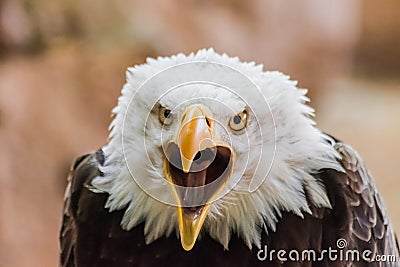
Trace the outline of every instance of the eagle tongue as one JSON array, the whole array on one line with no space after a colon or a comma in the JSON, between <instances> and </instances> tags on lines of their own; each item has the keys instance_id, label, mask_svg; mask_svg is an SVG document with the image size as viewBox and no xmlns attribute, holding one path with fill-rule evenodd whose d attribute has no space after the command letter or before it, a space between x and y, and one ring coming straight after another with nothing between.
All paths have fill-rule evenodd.
<instances>
[{"instance_id":1,"label":"eagle tongue","mask_svg":"<svg viewBox=\"0 0 400 267\"><path fill-rule=\"evenodd\" d=\"M184 180L184 184L181 193L181 201L183 208L184 213L191 216L196 217L200 214L205 203L204 196L204 188L201 187L206 184L206 179L207 169L196 172L189 172Z\"/></svg>"},{"instance_id":2,"label":"eagle tongue","mask_svg":"<svg viewBox=\"0 0 400 267\"><path fill-rule=\"evenodd\" d=\"M206 180L207 169L206 168L202 170L197 172L189 172L187 176L186 181L184 181L184 186L191 187L205 186Z\"/></svg>"}]
</instances>

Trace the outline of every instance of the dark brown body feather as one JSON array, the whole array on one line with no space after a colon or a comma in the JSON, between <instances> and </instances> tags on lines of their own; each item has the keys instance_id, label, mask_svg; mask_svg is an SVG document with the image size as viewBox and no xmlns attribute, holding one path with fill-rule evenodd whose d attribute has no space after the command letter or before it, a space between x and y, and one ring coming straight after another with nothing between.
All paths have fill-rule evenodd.
<instances>
[{"instance_id":1,"label":"dark brown body feather","mask_svg":"<svg viewBox=\"0 0 400 267\"><path fill-rule=\"evenodd\" d=\"M362 260L353 262L336 260L332 262L328 259L313 262L307 261L290 261L282 262L277 259L261 261L257 258L258 248L249 249L240 238L233 234L229 244L229 250L225 251L219 243L207 235L203 235L190 252L184 251L178 239L175 235L158 239L149 245L145 244L143 223L126 232L119 226L125 210L110 212L104 208L108 195L104 193L95 193L89 190L92 179L101 174L97 166L104 164L104 155L100 149L97 153L81 157L75 162L70 178L70 187L66 195L63 223L60 235L61 249L61 266L65 267L116 266L120 267L129 266L251 266L400 266L400 262L367 262ZM330 247L337 250L337 239L342 238L348 242L345 249L370 250L373 254L398 255L398 247L383 205L372 180L355 151L343 144L338 143L334 146L342 156L341 164L345 168L346 174L330 169L324 169L315 175L325 186L332 205L332 209L314 207L310 201L311 215L306 214L303 218L284 211L275 232L263 233L261 243L267 247L268 251L281 249L302 251L312 249L319 252ZM304 185L306 192L308 185Z\"/></svg>"}]
</instances>

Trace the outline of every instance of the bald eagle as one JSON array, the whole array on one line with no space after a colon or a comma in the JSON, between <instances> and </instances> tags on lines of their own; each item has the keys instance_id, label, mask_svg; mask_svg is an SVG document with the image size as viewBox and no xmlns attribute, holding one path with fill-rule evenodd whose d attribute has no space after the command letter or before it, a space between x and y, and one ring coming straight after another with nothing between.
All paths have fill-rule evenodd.
<instances>
[{"instance_id":1,"label":"bald eagle","mask_svg":"<svg viewBox=\"0 0 400 267\"><path fill-rule=\"evenodd\" d=\"M96 152L79 157L73 165L66 189L62 227L60 232L61 266L340 266L399 266L397 242L384 205L373 180L356 151L348 145L317 129L312 119L313 111L307 104L306 90L297 88L296 83L280 72L263 71L263 67L252 62L247 64L209 49L195 53L147 60L146 64L127 69L127 80L114 111L108 143Z\"/></svg>"}]
</instances>

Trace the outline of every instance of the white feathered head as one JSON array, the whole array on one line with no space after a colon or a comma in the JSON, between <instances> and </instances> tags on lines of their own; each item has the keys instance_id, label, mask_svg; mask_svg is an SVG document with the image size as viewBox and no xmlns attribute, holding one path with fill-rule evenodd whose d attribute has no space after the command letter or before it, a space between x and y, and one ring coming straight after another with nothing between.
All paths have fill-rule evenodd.
<instances>
[{"instance_id":1,"label":"white feathered head","mask_svg":"<svg viewBox=\"0 0 400 267\"><path fill-rule=\"evenodd\" d=\"M322 168L340 168L335 159L337 155L328 142L329 138L316 129L311 118L313 110L304 104L309 100L305 97L306 90L297 88L296 83L280 72L264 72L261 65L240 62L238 58L218 54L211 49L199 51L195 54L148 59L146 64L129 68L127 72L127 80L117 105L113 111L115 118L112 123L109 143L103 148L106 158L103 174L92 181L95 189L110 194L105 208L112 210L126 209L121 225L128 230L144 221L146 242L151 242L163 235L170 235L174 230L179 234L183 248L190 251L200 234L207 233L227 248L232 233L237 233L250 248L253 244L260 247L261 230L275 230L276 223L280 218L281 211L290 211L300 216L310 212L304 188L311 192L311 200L315 206L330 207L324 187L311 174Z\"/></svg>"}]
</instances>

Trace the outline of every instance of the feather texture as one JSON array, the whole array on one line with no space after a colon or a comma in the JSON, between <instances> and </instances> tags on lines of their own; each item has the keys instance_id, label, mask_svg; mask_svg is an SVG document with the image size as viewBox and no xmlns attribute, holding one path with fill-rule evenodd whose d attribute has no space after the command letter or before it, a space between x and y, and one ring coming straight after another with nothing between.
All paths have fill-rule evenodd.
<instances>
[{"instance_id":1,"label":"feather texture","mask_svg":"<svg viewBox=\"0 0 400 267\"><path fill-rule=\"evenodd\" d=\"M204 234L190 253L183 251L176 236L162 237L147 245L144 233L145 224L141 223L128 230L123 230L120 224L126 210L110 211L104 207L107 197L107 193L94 193L86 187L99 172L102 162L102 151L84 157L71 173L70 186L66 196L63 224L60 234L61 250L61 267L119 266L171 266L172 262L176 266L282 266L283 262L274 257L261 262L257 257L258 249L249 249L246 245L246 241L238 237L237 228L228 228L226 222L230 220L230 214L208 233ZM366 193L358 194L349 186L348 181L361 173L367 174L359 156L351 147L339 142L334 145L342 157L341 163L347 168L345 173L332 169L322 169L313 176L325 185L332 208L318 207L309 202L311 213L301 217L286 211L281 211L276 219L275 230L260 229L260 245L267 246L269 251L287 250L306 251L313 250L317 253L329 248L337 249L337 242L339 238L347 241L346 250L371 251L371 257L377 255L391 255L399 259L399 249L383 204L370 176L358 177L359 186L369 188L369 197ZM333 261L328 258L323 258L317 262L318 266L398 266L398 263L389 261L375 262L339 260ZM215 241L214 231L222 231L229 244L227 250ZM287 261L284 266L314 266L313 262L307 261ZM359 199L357 206L349 202L349 197ZM306 198L309 199L311 195L306 188ZM369 205L370 198L374 199L374 205Z\"/></svg>"},{"instance_id":2,"label":"feather texture","mask_svg":"<svg viewBox=\"0 0 400 267\"><path fill-rule=\"evenodd\" d=\"M264 71L261 65L240 62L238 58L232 58L209 49L190 54L148 59L147 63L127 69L127 79L117 105L113 110L114 118L110 126L109 142L98 152L78 158L73 166L65 196L63 224L60 234L62 266L167 266L174 262L181 266L281 266L283 262L275 258L268 262L258 261L257 251L267 245L271 249L313 249L319 253L329 247L335 248L338 239L343 238L347 243L346 249L369 250L374 254L398 255L398 249L390 221L372 178L359 156L352 148L317 129L312 119L313 111L307 104L306 90L295 87L296 83L281 73ZM224 188L212 204L195 247L189 253L180 248L177 212L173 204L171 190L164 176L163 163L163 147L168 141L177 139L178 123L172 123L166 127L161 126L156 110L161 105L171 110L172 120L181 121L184 108L193 103L206 105L215 116L214 134L220 143L231 147L235 156L232 174ZM244 134L232 134L227 125L231 117L245 109L249 112ZM366 261L330 261L323 259L317 266L366 266ZM288 262L286 266L315 266L309 261ZM368 266L397 266L393 262L372 262Z\"/></svg>"},{"instance_id":3,"label":"feather texture","mask_svg":"<svg viewBox=\"0 0 400 267\"><path fill-rule=\"evenodd\" d=\"M167 132L162 129L156 117L151 115L156 102L171 108L179 117L185 106L193 102L206 104L216 115L216 120L222 122L215 134L231 143L236 153L235 166L227 188L232 189L214 203L206 220L204 230L212 233L213 237L226 247L229 240L225 231L215 231L222 220L229 229L235 229L250 248L254 245L260 246L260 228L268 227L274 230L280 211L289 211L301 216L310 211L302 183L307 184L312 202L319 207L330 207L324 186L313 178L312 174L322 168L332 168L343 172L342 166L336 161L338 154L327 141L329 138L314 127L314 123L310 118L313 114L313 110L307 106L306 90L297 88L296 83L280 72L264 72L261 65L240 62L237 58L231 58L224 54L220 55L210 49L186 56L182 54L170 57L160 57L156 59L148 59L146 64L129 68L127 74L127 82L124 86L117 106L113 111L116 117L111 124L110 141L103 149L106 157L105 165L100 168L104 175L93 180L92 184L95 189L109 194L106 206L112 211L127 207L122 222L123 229L130 229L144 220L148 243L171 231L170 224L174 225L177 232L177 219L175 209L166 209L162 202L172 203L169 185L163 177L162 160L162 135L165 140L173 140L177 125L172 125ZM222 124L235 114L247 106L250 110L246 135L228 135ZM185 85L181 90L169 90L194 80L210 82ZM227 213L231 214L228 221L225 217ZM220 103L230 108L225 110ZM158 200L147 195L158 196Z\"/></svg>"}]
</instances>

